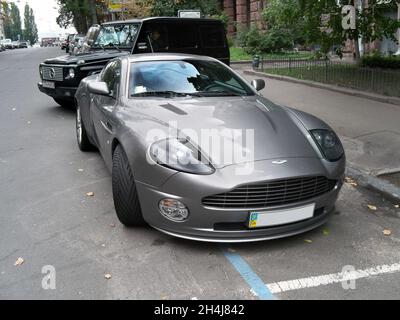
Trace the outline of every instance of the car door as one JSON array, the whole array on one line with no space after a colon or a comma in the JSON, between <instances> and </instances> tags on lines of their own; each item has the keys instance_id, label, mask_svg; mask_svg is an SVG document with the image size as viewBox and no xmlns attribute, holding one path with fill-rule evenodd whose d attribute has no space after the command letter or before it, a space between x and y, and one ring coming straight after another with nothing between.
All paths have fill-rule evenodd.
<instances>
[{"instance_id":1,"label":"car door","mask_svg":"<svg viewBox=\"0 0 400 320\"><path fill-rule=\"evenodd\" d=\"M99 149L104 159L108 163L111 156L111 150L110 146L112 137L114 133L114 128L113 113L118 102L121 77L121 62L118 60L114 60L108 64L100 75L99 80L106 83L111 93L109 96L93 95L91 102L91 115Z\"/></svg>"}]
</instances>

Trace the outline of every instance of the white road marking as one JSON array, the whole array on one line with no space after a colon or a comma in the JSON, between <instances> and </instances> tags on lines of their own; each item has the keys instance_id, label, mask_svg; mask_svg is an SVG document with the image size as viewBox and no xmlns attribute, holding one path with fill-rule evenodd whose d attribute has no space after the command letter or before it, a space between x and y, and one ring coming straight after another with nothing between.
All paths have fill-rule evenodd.
<instances>
[{"instance_id":1,"label":"white road marking","mask_svg":"<svg viewBox=\"0 0 400 320\"><path fill-rule=\"evenodd\" d=\"M311 288L350 281L385 274L400 272L400 263L396 263L391 265L384 265L371 268L363 270L357 270L352 272L344 273L343 272L334 274L325 275L280 282L268 284L266 285L273 294L281 293L289 291Z\"/></svg>"}]
</instances>

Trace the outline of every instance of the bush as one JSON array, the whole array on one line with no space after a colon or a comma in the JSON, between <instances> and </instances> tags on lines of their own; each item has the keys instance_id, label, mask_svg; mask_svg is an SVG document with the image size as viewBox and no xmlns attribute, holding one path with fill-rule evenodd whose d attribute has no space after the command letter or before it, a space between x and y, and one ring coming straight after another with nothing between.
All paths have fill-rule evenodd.
<instances>
[{"instance_id":1,"label":"bush","mask_svg":"<svg viewBox=\"0 0 400 320\"><path fill-rule=\"evenodd\" d=\"M391 69L400 69L400 57L392 56L383 56L379 54L374 54L372 55L368 55L361 58L361 66L366 67L374 68Z\"/></svg>"},{"instance_id":2,"label":"bush","mask_svg":"<svg viewBox=\"0 0 400 320\"><path fill-rule=\"evenodd\" d=\"M252 55L256 54L269 53L276 53L281 52L285 50L290 50L294 48L294 44L293 39L291 34L288 30L279 28L272 28L264 32L261 31L254 25L247 29L243 27L238 27L237 41L240 47L243 47L247 53Z\"/></svg>"}]
</instances>

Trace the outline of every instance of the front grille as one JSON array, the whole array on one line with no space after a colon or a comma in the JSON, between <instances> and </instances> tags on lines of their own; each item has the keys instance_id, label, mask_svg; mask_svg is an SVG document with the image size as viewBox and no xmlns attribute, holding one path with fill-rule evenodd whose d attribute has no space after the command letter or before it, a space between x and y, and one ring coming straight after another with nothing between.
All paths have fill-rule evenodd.
<instances>
[{"instance_id":1,"label":"front grille","mask_svg":"<svg viewBox=\"0 0 400 320\"><path fill-rule=\"evenodd\" d=\"M244 209L249 209L264 208L289 204L309 200L329 192L335 188L337 181L328 179L325 177L303 177L293 179L277 180L254 184L243 185L229 192L203 198L202 202L204 206L219 208Z\"/></svg>"},{"instance_id":2,"label":"front grille","mask_svg":"<svg viewBox=\"0 0 400 320\"><path fill-rule=\"evenodd\" d=\"M43 80L56 81L64 81L63 68L61 67L43 66L42 68L43 76Z\"/></svg>"}]
</instances>

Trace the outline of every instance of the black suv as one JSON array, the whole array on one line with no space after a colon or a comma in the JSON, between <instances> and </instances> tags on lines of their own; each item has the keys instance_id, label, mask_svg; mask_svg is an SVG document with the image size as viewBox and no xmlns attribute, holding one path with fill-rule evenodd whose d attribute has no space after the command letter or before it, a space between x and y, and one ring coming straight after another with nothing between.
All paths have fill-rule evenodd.
<instances>
[{"instance_id":1,"label":"black suv","mask_svg":"<svg viewBox=\"0 0 400 320\"><path fill-rule=\"evenodd\" d=\"M159 52L183 53L212 56L229 65L230 61L230 55L224 27L221 21L208 19L174 18L148 18L139 20L130 20L104 23L100 26L94 26L89 30L81 53L76 55L69 55L47 60L40 65L40 75L41 81L38 85L40 91L54 98L57 103L63 106L73 105L75 93L80 82L83 78L101 71L108 61L119 56L133 54Z\"/></svg>"}]
</instances>

